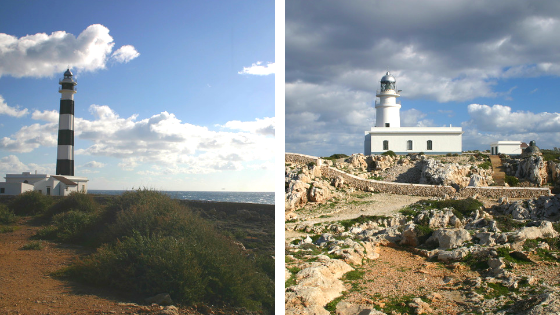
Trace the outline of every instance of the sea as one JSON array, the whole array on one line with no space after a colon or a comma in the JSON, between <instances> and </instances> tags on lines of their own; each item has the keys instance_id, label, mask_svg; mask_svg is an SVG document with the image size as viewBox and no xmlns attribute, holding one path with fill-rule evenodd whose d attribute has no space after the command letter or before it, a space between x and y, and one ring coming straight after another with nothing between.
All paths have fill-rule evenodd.
<instances>
[{"instance_id":1,"label":"sea","mask_svg":"<svg viewBox=\"0 0 560 315\"><path fill-rule=\"evenodd\" d=\"M175 199L208 201L225 202L247 203L266 204L274 205L275 201L275 192L237 192L215 191L160 191ZM119 195L127 191L128 190L90 190L87 190L89 194Z\"/></svg>"}]
</instances>

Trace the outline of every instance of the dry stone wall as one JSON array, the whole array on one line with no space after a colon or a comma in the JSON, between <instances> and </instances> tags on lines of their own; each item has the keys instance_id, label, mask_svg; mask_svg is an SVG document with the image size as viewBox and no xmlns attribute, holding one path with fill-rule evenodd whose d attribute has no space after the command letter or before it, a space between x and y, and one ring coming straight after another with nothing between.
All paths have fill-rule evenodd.
<instances>
[{"instance_id":1,"label":"dry stone wall","mask_svg":"<svg viewBox=\"0 0 560 315\"><path fill-rule=\"evenodd\" d=\"M463 188L458 191L454 188L450 186L445 186L418 184L411 184L370 180L351 175L335 168L329 167L320 158L306 155L290 153L285 153L285 160L287 163L306 164L312 162L321 167L321 175L330 179L342 178L345 184L357 189L365 191L378 192L404 195L408 195L442 197L446 196L451 197L455 196L464 198L478 196L497 199L501 197L516 198L532 198L550 195L550 190L546 188L516 187L499 187L495 186L489 187L469 187Z\"/></svg>"}]
</instances>

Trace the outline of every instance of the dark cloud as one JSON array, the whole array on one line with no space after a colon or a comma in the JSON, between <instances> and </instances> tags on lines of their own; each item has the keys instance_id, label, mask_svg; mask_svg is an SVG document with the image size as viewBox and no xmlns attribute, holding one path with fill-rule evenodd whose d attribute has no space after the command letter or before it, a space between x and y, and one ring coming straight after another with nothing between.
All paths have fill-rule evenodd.
<instances>
[{"instance_id":1,"label":"dark cloud","mask_svg":"<svg viewBox=\"0 0 560 315\"><path fill-rule=\"evenodd\" d=\"M504 79L560 75L560 41L555 40L560 30L560 2L519 0L505 1L460 0L454 1L414 1L298 1L286 1L286 150L317 155L331 154L338 149L351 153L362 152L364 140L358 136L374 125L375 111L373 104L380 77L389 69L396 77L399 87L404 87L408 100L421 99L441 102L465 102L480 97L509 97L510 92L496 91L497 83ZM478 111L469 111L473 116L466 128L473 128L472 132L465 132L465 144L473 142L469 138L480 139L477 134L486 130L499 130L501 135L516 134L515 127L496 121L490 121ZM401 118L403 126L430 126L434 123L421 111L403 107ZM554 128L556 124L548 123L541 128ZM518 117L514 113L508 117L514 119Z\"/></svg>"}]
</instances>

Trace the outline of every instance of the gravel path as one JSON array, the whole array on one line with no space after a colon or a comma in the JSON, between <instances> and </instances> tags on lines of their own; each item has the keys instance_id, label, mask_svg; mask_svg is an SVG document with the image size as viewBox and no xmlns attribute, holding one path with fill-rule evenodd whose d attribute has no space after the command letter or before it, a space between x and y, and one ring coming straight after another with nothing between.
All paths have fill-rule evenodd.
<instances>
[{"instance_id":1,"label":"gravel path","mask_svg":"<svg viewBox=\"0 0 560 315\"><path fill-rule=\"evenodd\" d=\"M137 308L132 309L128 307L119 305L119 301L115 299L118 295L108 290L102 290L55 278L51 276L52 273L70 264L73 258L85 252L77 247L62 246L52 242L42 241L44 247L40 250L22 250L21 248L28 243L39 227L29 225L24 222L15 232L0 234L0 313L5 314L69 314L104 313L115 312L125 314L130 314L138 312Z\"/></svg>"}]
</instances>

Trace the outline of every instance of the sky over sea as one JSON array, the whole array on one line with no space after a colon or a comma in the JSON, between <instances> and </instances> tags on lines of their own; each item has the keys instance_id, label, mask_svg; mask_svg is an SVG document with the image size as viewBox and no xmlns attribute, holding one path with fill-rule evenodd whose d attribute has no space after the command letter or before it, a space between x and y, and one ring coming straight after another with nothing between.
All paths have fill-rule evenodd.
<instances>
[{"instance_id":1,"label":"sky over sea","mask_svg":"<svg viewBox=\"0 0 560 315\"><path fill-rule=\"evenodd\" d=\"M274 78L275 68L274 41L274 1L247 0L238 1L5 1L0 12L0 174L30 172L54 174L56 165L59 103L58 81L69 66L78 83L75 97L75 175L89 177L89 189L129 189L143 187L162 190L215 191L274 191L273 171L275 143Z\"/></svg>"},{"instance_id":2,"label":"sky over sea","mask_svg":"<svg viewBox=\"0 0 560 315\"><path fill-rule=\"evenodd\" d=\"M558 98L560 82L560 2L520 0L496 1L465 0L447 1L442 0L356 1L294 1L286 1L286 151L327 157L335 153L363 153L364 132L375 125L375 92L380 86L380 79L388 70L395 76L401 96L401 126L451 126L463 128L463 150L488 150L492 142L502 140L536 141L540 148L560 147L560 102Z\"/></svg>"}]
</instances>

